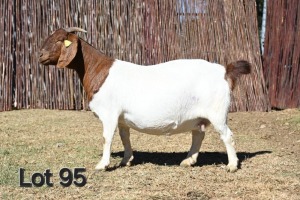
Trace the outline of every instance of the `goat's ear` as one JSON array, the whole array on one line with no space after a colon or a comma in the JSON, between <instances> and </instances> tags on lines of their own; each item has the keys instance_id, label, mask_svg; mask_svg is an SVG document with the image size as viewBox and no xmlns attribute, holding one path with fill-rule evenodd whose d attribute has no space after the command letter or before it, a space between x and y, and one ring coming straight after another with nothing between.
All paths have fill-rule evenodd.
<instances>
[{"instance_id":1,"label":"goat's ear","mask_svg":"<svg viewBox=\"0 0 300 200\"><path fill-rule=\"evenodd\" d=\"M67 67L75 57L77 53L78 47L78 39L77 35L73 34L69 34L68 39L66 40L64 40L61 50L61 52L60 56L58 60L57 67L62 68Z\"/></svg>"}]
</instances>

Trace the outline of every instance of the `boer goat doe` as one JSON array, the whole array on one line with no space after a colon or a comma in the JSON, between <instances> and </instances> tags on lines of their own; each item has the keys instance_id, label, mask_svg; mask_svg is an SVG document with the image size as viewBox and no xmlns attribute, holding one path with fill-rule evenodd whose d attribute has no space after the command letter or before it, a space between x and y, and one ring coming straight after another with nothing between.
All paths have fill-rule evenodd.
<instances>
[{"instance_id":1,"label":"boer goat doe","mask_svg":"<svg viewBox=\"0 0 300 200\"><path fill-rule=\"evenodd\" d=\"M77 36L74 32L87 32L82 29L75 27L64 29L59 29L47 38L40 52L39 62L45 65L55 65L59 68L65 68L74 69L78 74L88 97L90 109L99 117L103 124L103 136L105 140L103 150L103 157L96 167L97 170L106 169L110 163L111 146L114 133L117 126L124 148L124 156L120 165L130 165L133 158L133 154L131 146L129 129L131 128L144 133L158 135L170 135L190 131L192 132L192 144L186 159L181 162L181 166L190 166L196 163L200 147L205 134L205 127L211 123L218 132L226 147L229 163L226 170L233 172L237 170L238 162L231 131L227 125L227 116L231 99L231 93L235 85L236 79L243 74L249 74L252 66L246 61L242 60L231 63L225 66L199 59L181 59L150 66L143 66L115 59L105 55Z\"/></svg>"}]
</instances>

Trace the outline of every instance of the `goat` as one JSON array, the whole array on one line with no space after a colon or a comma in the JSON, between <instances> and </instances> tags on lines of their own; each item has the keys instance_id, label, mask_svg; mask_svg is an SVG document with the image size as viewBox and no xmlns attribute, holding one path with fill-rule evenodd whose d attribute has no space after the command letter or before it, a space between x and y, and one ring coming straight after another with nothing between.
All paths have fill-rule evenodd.
<instances>
[{"instance_id":1,"label":"goat","mask_svg":"<svg viewBox=\"0 0 300 200\"><path fill-rule=\"evenodd\" d=\"M77 36L74 32L87 32L75 26L67 29L58 29L45 40L40 52L39 63L46 65L55 65L59 68L67 68L75 70L78 74L88 98L90 108L99 118L103 124L104 145L102 158L96 166L96 170L106 169L110 163L111 146L114 133L117 127L124 147L124 157L119 165L130 165L133 158L129 129L131 128L143 133L159 135L170 135L190 131L192 132L192 144L186 159L181 162L180 166L190 166L196 163L200 148L205 135L205 127L211 124L219 132L227 150L228 160L227 171L234 172L238 167L238 162L231 131L227 125L227 116L230 104L231 94L237 78L244 74L250 74L251 66L249 62L242 60L236 61L225 66L199 59L182 59L149 66L143 66L115 59L105 55Z\"/></svg>"}]
</instances>

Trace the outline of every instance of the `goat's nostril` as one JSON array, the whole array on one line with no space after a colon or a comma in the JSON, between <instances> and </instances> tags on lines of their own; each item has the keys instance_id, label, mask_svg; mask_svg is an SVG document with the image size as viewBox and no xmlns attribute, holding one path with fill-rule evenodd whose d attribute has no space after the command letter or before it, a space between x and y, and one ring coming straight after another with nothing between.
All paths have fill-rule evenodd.
<instances>
[{"instance_id":1,"label":"goat's nostril","mask_svg":"<svg viewBox=\"0 0 300 200\"><path fill-rule=\"evenodd\" d=\"M42 51L41 53L40 51L39 57L42 57L43 55Z\"/></svg>"}]
</instances>

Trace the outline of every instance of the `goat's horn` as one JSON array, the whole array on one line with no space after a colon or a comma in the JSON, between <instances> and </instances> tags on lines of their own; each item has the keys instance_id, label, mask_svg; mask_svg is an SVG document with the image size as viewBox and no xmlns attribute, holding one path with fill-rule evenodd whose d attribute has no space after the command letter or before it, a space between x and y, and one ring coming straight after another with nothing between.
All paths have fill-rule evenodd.
<instances>
[{"instance_id":1,"label":"goat's horn","mask_svg":"<svg viewBox=\"0 0 300 200\"><path fill-rule=\"evenodd\" d=\"M86 33L87 31L83 29L76 27L68 27L70 28L65 28L63 29L67 32L82 32Z\"/></svg>"}]
</instances>

